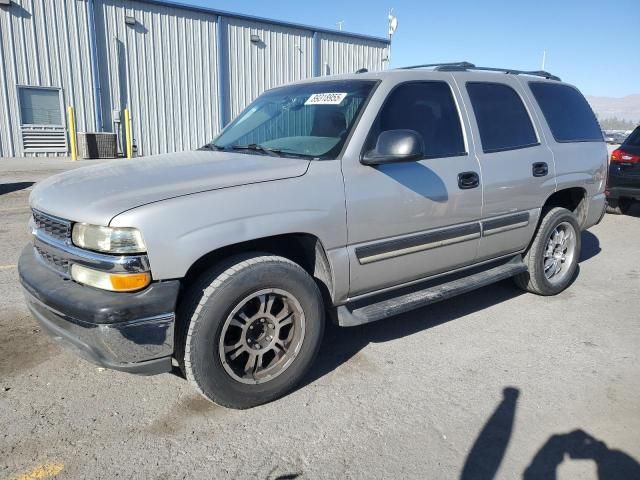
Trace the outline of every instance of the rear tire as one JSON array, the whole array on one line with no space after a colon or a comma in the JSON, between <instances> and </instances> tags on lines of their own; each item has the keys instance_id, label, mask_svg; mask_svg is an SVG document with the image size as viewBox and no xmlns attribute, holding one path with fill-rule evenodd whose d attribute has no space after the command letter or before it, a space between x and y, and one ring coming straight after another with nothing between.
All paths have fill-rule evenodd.
<instances>
[{"instance_id":1,"label":"rear tire","mask_svg":"<svg viewBox=\"0 0 640 480\"><path fill-rule=\"evenodd\" d=\"M320 290L311 276L298 265L286 258L256 253L232 258L204 274L190 290L178 310L179 324L177 356L188 380L206 398L216 403L230 408L245 409L271 401L291 391L303 378L309 369L319 349L324 331L324 307Z\"/></svg>"},{"instance_id":2,"label":"rear tire","mask_svg":"<svg viewBox=\"0 0 640 480\"><path fill-rule=\"evenodd\" d=\"M609 199L606 211L610 214L622 215L627 213L631 206L632 201L627 198L619 198L617 199Z\"/></svg>"},{"instance_id":3,"label":"rear tire","mask_svg":"<svg viewBox=\"0 0 640 480\"><path fill-rule=\"evenodd\" d=\"M576 271L581 248L581 231L575 215L567 209L558 207L550 210L542 219L535 236L523 260L529 270L513 278L517 286L529 292L544 296L555 295L563 291L572 281Z\"/></svg>"}]
</instances>

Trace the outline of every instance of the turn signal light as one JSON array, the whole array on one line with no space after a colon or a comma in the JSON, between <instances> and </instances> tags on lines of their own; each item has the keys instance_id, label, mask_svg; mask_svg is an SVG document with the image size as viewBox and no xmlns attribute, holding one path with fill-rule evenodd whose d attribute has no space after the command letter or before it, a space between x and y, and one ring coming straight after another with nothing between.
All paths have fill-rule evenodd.
<instances>
[{"instance_id":1,"label":"turn signal light","mask_svg":"<svg viewBox=\"0 0 640 480\"><path fill-rule=\"evenodd\" d=\"M114 291L130 291L142 289L150 283L150 274L146 272L145 273L131 274L124 274L120 275L112 274L110 276L111 284Z\"/></svg>"},{"instance_id":2,"label":"turn signal light","mask_svg":"<svg viewBox=\"0 0 640 480\"><path fill-rule=\"evenodd\" d=\"M91 269L78 264L73 264L71 268L71 276L76 282L105 290L121 292L129 292L142 289L149 285L151 281L151 276L149 272L125 274L117 274Z\"/></svg>"}]
</instances>

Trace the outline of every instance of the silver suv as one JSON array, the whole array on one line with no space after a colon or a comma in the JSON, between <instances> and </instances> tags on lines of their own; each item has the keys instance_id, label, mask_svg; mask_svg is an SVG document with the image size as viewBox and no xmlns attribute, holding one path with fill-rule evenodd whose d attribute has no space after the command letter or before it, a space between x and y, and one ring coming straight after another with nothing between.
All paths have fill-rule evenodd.
<instances>
[{"instance_id":1,"label":"silver suv","mask_svg":"<svg viewBox=\"0 0 640 480\"><path fill-rule=\"evenodd\" d=\"M604 212L608 153L595 117L580 91L547 73L477 68L465 62L313 79L270 90L259 97L211 143L196 151L112 162L56 175L39 184L31 195L33 243L25 247L18 265L30 310L52 336L101 366L134 373L155 374L179 369L206 398L232 408L246 408L270 401L290 391L309 370L321 343L326 315L343 327L381 320L512 276L522 289L541 295L556 295L572 282L580 255L581 231L599 222Z\"/></svg>"}]
</instances>

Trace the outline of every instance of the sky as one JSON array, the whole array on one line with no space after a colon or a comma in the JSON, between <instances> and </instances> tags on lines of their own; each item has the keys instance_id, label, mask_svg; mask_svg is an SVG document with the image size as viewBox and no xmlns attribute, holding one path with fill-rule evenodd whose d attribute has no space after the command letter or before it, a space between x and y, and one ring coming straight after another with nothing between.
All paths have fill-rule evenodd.
<instances>
[{"instance_id":1,"label":"sky","mask_svg":"<svg viewBox=\"0 0 640 480\"><path fill-rule=\"evenodd\" d=\"M324 0L320 1L298 0L174 0L178 2L332 29L338 29L337 22L343 21L343 30L377 36L387 36L387 13L392 7L400 25L393 38L391 68L415 64L466 60L479 66L505 67L525 70L540 69L543 51L547 51L545 69L580 88L585 95L618 97L640 93L640 11L638 0L542 0L530 1L465 0L461 1L407 0Z\"/></svg>"}]
</instances>

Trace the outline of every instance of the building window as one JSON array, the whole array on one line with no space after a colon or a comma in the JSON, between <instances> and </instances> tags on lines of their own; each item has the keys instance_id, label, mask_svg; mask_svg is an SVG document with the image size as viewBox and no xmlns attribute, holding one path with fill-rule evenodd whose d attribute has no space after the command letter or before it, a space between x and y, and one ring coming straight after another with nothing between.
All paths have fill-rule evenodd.
<instances>
[{"instance_id":1,"label":"building window","mask_svg":"<svg viewBox=\"0 0 640 480\"><path fill-rule=\"evenodd\" d=\"M18 86L20 106L21 120L22 125L57 126L63 126L63 121L61 107L61 89L55 88Z\"/></svg>"}]
</instances>

